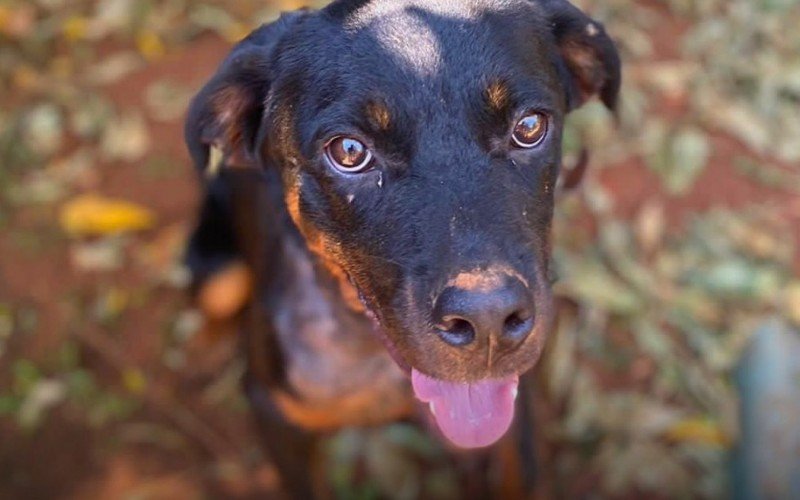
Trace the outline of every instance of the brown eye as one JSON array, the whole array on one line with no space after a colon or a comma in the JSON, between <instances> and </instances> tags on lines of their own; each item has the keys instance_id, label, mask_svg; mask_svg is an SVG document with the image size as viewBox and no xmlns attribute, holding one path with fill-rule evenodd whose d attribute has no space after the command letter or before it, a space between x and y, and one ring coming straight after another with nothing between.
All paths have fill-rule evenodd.
<instances>
[{"instance_id":1,"label":"brown eye","mask_svg":"<svg viewBox=\"0 0 800 500\"><path fill-rule=\"evenodd\" d=\"M512 134L512 139L515 145L522 148L532 148L540 144L546 136L547 130L547 116L542 113L533 113L524 117L517 122Z\"/></svg>"},{"instance_id":2,"label":"brown eye","mask_svg":"<svg viewBox=\"0 0 800 500\"><path fill-rule=\"evenodd\" d=\"M349 137L341 136L333 139L329 142L325 148L326 155L330 163L338 170L345 173L357 173L366 170L370 165L372 158L372 154L364 143L356 139Z\"/></svg>"}]
</instances>

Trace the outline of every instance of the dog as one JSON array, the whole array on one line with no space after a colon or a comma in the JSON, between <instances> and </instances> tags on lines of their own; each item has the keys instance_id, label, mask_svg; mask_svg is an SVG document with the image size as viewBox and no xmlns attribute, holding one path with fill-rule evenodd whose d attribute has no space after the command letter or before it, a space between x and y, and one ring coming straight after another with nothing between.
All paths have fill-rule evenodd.
<instances>
[{"instance_id":1,"label":"dog","mask_svg":"<svg viewBox=\"0 0 800 500\"><path fill-rule=\"evenodd\" d=\"M311 477L315 443L320 435L337 428L378 424L426 413L445 442L462 449L488 448L507 434L519 406L514 442L524 455L532 452L528 399L525 374L537 363L554 319L549 267L551 226L562 155L562 130L566 114L595 96L614 111L621 82L619 55L604 27L565 0L337 0L322 9L293 11L257 29L235 47L190 105L185 128L187 145L205 190L198 224L188 244L187 261L200 294L234 263L241 263L249 292L242 295L239 317L247 366L244 388L287 493L301 499L318 495ZM531 473L532 456L521 457L525 475Z\"/></svg>"}]
</instances>

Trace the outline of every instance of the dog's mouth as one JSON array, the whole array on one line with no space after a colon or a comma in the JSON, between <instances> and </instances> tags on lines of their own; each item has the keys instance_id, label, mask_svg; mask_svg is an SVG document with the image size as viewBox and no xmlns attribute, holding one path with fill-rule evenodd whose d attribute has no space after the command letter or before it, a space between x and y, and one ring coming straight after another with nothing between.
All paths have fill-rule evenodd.
<instances>
[{"instance_id":1,"label":"dog's mouth","mask_svg":"<svg viewBox=\"0 0 800 500\"><path fill-rule=\"evenodd\" d=\"M427 404L437 426L446 439L459 448L470 449L485 447L493 444L503 437L510 427L515 413L515 402L518 392L518 376L514 375L501 379L487 379L470 382L453 382L432 377L421 372L409 364L399 353L377 316L362 298L368 316L372 319L376 333L380 336L390 355L400 368L410 375L413 391L417 399Z\"/></svg>"},{"instance_id":2,"label":"dog's mouth","mask_svg":"<svg viewBox=\"0 0 800 500\"><path fill-rule=\"evenodd\" d=\"M490 379L469 383L451 382L432 378L412 368L411 378L413 390L417 398L427 404L440 430L454 445L463 448L476 448L488 446L496 442L508 431L514 416L514 404L518 390L518 377L514 376L499 380Z\"/></svg>"}]
</instances>

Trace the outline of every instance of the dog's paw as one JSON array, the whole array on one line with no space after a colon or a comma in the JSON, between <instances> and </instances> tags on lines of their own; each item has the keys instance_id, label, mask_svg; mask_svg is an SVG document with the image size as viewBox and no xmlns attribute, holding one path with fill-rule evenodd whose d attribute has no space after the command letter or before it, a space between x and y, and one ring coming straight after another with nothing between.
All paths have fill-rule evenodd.
<instances>
[{"instance_id":1,"label":"dog's paw","mask_svg":"<svg viewBox=\"0 0 800 500\"><path fill-rule=\"evenodd\" d=\"M211 274L202 284L197 295L197 304L206 317L211 320L220 321L230 319L242 310L252 292L252 280L249 268L242 261L234 261Z\"/></svg>"}]
</instances>

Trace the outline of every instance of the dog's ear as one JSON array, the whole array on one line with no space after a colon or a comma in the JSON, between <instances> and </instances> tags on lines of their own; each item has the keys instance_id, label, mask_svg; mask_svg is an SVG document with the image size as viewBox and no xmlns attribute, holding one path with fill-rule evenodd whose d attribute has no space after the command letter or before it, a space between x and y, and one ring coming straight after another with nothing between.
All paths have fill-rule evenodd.
<instances>
[{"instance_id":1,"label":"dog's ear","mask_svg":"<svg viewBox=\"0 0 800 500\"><path fill-rule=\"evenodd\" d=\"M620 59L614 43L606 33L603 25L592 19L566 0L538 0L544 10L568 73L566 77L568 104L570 110L577 108L592 96L597 95L609 110L615 111L621 83L621 68Z\"/></svg>"},{"instance_id":2,"label":"dog's ear","mask_svg":"<svg viewBox=\"0 0 800 500\"><path fill-rule=\"evenodd\" d=\"M264 104L274 74L270 64L277 46L284 35L292 29L307 12L302 10L284 14L277 20L254 31L234 47L211 79L193 99L189 109L185 126L185 139L196 168L203 173L209 166L211 147L221 152L221 158L211 160L222 162L211 167L258 167L259 159L255 144L265 111Z\"/></svg>"}]
</instances>

